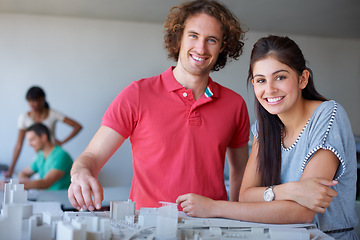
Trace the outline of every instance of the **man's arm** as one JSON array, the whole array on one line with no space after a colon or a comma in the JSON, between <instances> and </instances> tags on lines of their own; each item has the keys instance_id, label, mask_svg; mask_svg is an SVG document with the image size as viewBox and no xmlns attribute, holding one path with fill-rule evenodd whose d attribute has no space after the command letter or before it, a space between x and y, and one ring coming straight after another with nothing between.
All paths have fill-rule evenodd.
<instances>
[{"instance_id":1,"label":"man's arm","mask_svg":"<svg viewBox=\"0 0 360 240\"><path fill-rule=\"evenodd\" d=\"M238 201L239 194L240 188L242 182L243 176L247 162L248 158L248 146L247 144L242 147L238 148L228 148L226 153L229 165L229 179L230 183L229 198L230 201Z\"/></svg>"},{"instance_id":2,"label":"man's arm","mask_svg":"<svg viewBox=\"0 0 360 240\"><path fill-rule=\"evenodd\" d=\"M18 177L19 181L26 181L30 180L30 178L35 172L29 167L31 166L28 166L18 174Z\"/></svg>"},{"instance_id":3,"label":"man's arm","mask_svg":"<svg viewBox=\"0 0 360 240\"><path fill-rule=\"evenodd\" d=\"M27 178L20 179L20 173L19 176L20 183L23 183L25 189L47 189L57 181L63 177L65 173L66 172L56 169L52 169L47 173L43 179L34 180L26 179Z\"/></svg>"},{"instance_id":4,"label":"man's arm","mask_svg":"<svg viewBox=\"0 0 360 240\"><path fill-rule=\"evenodd\" d=\"M71 170L71 184L68 191L68 197L70 202L75 208L80 209L80 208L92 210L101 208L103 197L103 190L97 178L100 171L105 164L113 154L122 144L126 139L110 127L101 126L83 153L75 160ZM94 197L94 202L92 198L92 197Z\"/></svg>"}]
</instances>

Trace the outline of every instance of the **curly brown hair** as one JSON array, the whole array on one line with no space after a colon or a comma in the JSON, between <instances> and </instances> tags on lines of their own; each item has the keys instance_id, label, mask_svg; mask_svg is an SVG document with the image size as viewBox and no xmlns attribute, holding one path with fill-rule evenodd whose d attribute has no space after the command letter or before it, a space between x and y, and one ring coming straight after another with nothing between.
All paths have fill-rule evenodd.
<instances>
[{"instance_id":1,"label":"curly brown hair","mask_svg":"<svg viewBox=\"0 0 360 240\"><path fill-rule=\"evenodd\" d=\"M165 48L169 51L168 58L177 61L179 56L181 39L185 25L186 20L191 16L201 13L205 13L217 19L221 24L223 32L223 44L225 44L225 48L219 55L217 61L211 71L217 71L225 67L228 57L237 60L242 53L244 44L242 40L244 38L245 32L242 28L240 22L232 12L223 5L216 1L212 0L194 0L196 1L186 2L178 6L172 8L164 24L165 32L164 41L165 39Z\"/></svg>"}]
</instances>

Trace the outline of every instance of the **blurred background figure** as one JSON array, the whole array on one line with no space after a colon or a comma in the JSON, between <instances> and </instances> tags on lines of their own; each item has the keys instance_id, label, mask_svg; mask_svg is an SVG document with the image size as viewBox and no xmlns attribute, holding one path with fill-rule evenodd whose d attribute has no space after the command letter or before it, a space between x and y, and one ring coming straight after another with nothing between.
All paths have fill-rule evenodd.
<instances>
[{"instance_id":1,"label":"blurred background figure","mask_svg":"<svg viewBox=\"0 0 360 240\"><path fill-rule=\"evenodd\" d=\"M44 124L36 123L26 130L26 137L30 146L37 152L37 155L32 163L19 173L18 176L19 182L23 184L25 189L43 189L54 190L67 189L70 184L70 171L73 161L69 154L63 150L60 146L51 142L48 128ZM6 181L0 181L0 190L3 190ZM40 179L30 179L35 173L39 174Z\"/></svg>"},{"instance_id":2,"label":"blurred background figure","mask_svg":"<svg viewBox=\"0 0 360 240\"><path fill-rule=\"evenodd\" d=\"M26 129L35 123L43 123L49 130L51 142L56 145L60 146L68 141L78 134L82 127L78 122L55 110L51 108L47 102L45 93L41 87L37 86L33 86L27 91L26 98L28 102L30 107L30 111L24 113L19 116L18 121L18 135L16 143L13 153L12 160L9 167L7 171L3 171L2 174L7 178L11 177L14 171L16 163L20 154L25 136ZM55 126L57 121L63 122L73 128L68 136L64 139L60 141L55 136Z\"/></svg>"}]
</instances>

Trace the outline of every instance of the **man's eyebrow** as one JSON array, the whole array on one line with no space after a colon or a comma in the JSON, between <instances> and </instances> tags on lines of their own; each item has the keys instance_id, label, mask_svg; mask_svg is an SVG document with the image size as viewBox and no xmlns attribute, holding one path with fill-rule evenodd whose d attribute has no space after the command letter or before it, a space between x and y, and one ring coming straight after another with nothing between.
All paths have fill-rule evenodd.
<instances>
[{"instance_id":1,"label":"man's eyebrow","mask_svg":"<svg viewBox=\"0 0 360 240\"><path fill-rule=\"evenodd\" d=\"M198 35L200 34L195 31L191 30L190 30L185 33L189 33Z\"/></svg>"}]
</instances>

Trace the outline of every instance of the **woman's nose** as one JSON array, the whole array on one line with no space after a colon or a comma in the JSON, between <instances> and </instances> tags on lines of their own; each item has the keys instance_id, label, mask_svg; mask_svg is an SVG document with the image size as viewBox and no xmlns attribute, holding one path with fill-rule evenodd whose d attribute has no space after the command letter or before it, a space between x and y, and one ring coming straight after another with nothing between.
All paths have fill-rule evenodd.
<instances>
[{"instance_id":1,"label":"woman's nose","mask_svg":"<svg viewBox=\"0 0 360 240\"><path fill-rule=\"evenodd\" d=\"M269 81L266 86L266 92L268 93L272 93L277 92L278 89L277 88L275 83L271 81Z\"/></svg>"}]
</instances>

